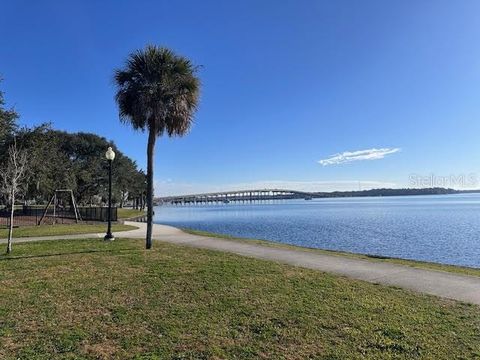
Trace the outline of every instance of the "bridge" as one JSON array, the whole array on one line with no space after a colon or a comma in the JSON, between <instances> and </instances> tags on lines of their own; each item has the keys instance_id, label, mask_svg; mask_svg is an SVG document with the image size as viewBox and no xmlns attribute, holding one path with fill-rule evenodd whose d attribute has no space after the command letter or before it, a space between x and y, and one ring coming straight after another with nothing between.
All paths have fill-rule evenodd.
<instances>
[{"instance_id":1,"label":"bridge","mask_svg":"<svg viewBox=\"0 0 480 360\"><path fill-rule=\"evenodd\" d=\"M313 193L292 190L278 189L255 189L253 190L243 190L209 193L195 194L175 196L156 198L155 201L158 204L173 204L177 205L190 204L222 203L254 201L273 200L303 199L310 200L314 197Z\"/></svg>"}]
</instances>

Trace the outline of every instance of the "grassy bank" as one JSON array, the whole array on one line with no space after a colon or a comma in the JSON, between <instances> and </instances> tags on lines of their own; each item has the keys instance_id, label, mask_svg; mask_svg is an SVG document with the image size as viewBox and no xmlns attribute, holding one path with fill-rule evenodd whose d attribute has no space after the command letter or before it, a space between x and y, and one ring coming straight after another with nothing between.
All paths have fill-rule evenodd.
<instances>
[{"instance_id":1,"label":"grassy bank","mask_svg":"<svg viewBox=\"0 0 480 360\"><path fill-rule=\"evenodd\" d=\"M196 230L190 229L181 229L189 234L220 238L235 241L260 244L266 246L279 248L292 249L299 251L315 252L323 254L362 259L378 262L383 262L399 264L418 268L429 269L440 271L445 271L474 276L480 276L480 269L474 268L439 264L437 263L401 259L397 258L382 257L345 252L319 249L302 247L263 240L239 238L223 234L219 234Z\"/></svg>"},{"instance_id":2,"label":"grassy bank","mask_svg":"<svg viewBox=\"0 0 480 360\"><path fill-rule=\"evenodd\" d=\"M51 236L60 235L89 234L105 232L106 230L106 224L57 224L55 225L25 226L14 228L14 238L23 237ZM124 231L136 229L134 226L119 224L112 224L112 231ZM8 230L3 226L0 230L0 239L5 239L8 235Z\"/></svg>"},{"instance_id":3,"label":"grassy bank","mask_svg":"<svg viewBox=\"0 0 480 360\"><path fill-rule=\"evenodd\" d=\"M224 359L304 359L308 358L329 359L422 359L473 359L480 356L480 307L415 294L407 291L333 276L310 270L218 252L157 243L152 251L143 251L143 241L123 240L107 243L96 240L52 241L18 244L12 257L0 256L0 358L5 359Z\"/></svg>"},{"instance_id":4,"label":"grassy bank","mask_svg":"<svg viewBox=\"0 0 480 360\"><path fill-rule=\"evenodd\" d=\"M127 208L118 208L117 211L117 215L118 219L124 219L133 218L139 216L145 215L146 213L145 211Z\"/></svg>"}]
</instances>

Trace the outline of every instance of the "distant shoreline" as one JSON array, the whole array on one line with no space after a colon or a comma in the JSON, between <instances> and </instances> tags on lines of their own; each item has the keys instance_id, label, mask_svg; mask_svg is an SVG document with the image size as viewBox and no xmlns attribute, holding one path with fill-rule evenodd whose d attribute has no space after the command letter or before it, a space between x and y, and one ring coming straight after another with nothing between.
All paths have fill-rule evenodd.
<instances>
[{"instance_id":1,"label":"distant shoreline","mask_svg":"<svg viewBox=\"0 0 480 360\"><path fill-rule=\"evenodd\" d=\"M457 190L449 188L435 187L431 188L402 188L398 189L388 188L382 188L365 190L351 191L316 192L301 192L312 199L317 198L329 198L362 197L373 197L396 196L405 196L428 195L444 195L468 193L480 193L480 189L476 190ZM188 198L196 195L186 194L188 195L181 195L169 196L165 198L179 198L183 197ZM163 198L155 198L155 205L159 206ZM265 191L269 191L267 188Z\"/></svg>"},{"instance_id":2,"label":"distant shoreline","mask_svg":"<svg viewBox=\"0 0 480 360\"><path fill-rule=\"evenodd\" d=\"M385 188L365 190L351 191L318 192L312 193L312 197L317 198L349 197L364 197L387 196L401 196L424 195L444 195L466 193L480 193L480 190L458 190L447 188L437 188L403 188L399 189Z\"/></svg>"}]
</instances>

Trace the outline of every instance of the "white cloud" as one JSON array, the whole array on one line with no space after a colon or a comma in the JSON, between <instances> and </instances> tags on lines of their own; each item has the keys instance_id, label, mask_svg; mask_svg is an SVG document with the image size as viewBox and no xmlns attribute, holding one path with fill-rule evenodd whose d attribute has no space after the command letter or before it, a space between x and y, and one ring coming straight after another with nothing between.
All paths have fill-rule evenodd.
<instances>
[{"instance_id":1,"label":"white cloud","mask_svg":"<svg viewBox=\"0 0 480 360\"><path fill-rule=\"evenodd\" d=\"M335 154L328 158L317 161L324 166L341 164L355 161L370 160L375 160L384 158L387 155L395 153L400 151L400 148L383 148L379 149L374 148L370 149L354 151L348 151L341 153Z\"/></svg>"},{"instance_id":2,"label":"white cloud","mask_svg":"<svg viewBox=\"0 0 480 360\"><path fill-rule=\"evenodd\" d=\"M393 188L398 187L397 183L371 180L364 180L360 181L356 180L320 181L295 181L271 180L228 184L196 183L182 183L173 181L159 180L155 182L155 195L158 197L214 192L241 190L264 189L270 189L274 188L281 189L316 192L346 191L353 190L366 190L376 188Z\"/></svg>"}]
</instances>

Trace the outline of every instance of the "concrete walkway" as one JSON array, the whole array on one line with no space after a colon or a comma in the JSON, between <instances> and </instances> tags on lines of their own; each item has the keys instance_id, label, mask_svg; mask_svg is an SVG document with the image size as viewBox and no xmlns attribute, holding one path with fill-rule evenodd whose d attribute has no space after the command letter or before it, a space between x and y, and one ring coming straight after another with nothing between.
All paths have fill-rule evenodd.
<instances>
[{"instance_id":1,"label":"concrete walkway","mask_svg":"<svg viewBox=\"0 0 480 360\"><path fill-rule=\"evenodd\" d=\"M379 284L395 286L419 292L480 305L480 277L457 274L441 271L421 269L402 265L372 261L299 250L278 248L245 242L238 242L226 239L215 238L188 234L176 228L163 225L154 225L153 238L161 241L188 246L222 251L255 258L280 262L288 264L322 271ZM59 236L20 238L13 241L18 242L47 240L103 237L103 234L90 234ZM125 238L145 238L146 224L140 223L126 222L126 224L140 227L136 230L117 232L115 236ZM1 244L6 240L0 240Z\"/></svg>"}]
</instances>

